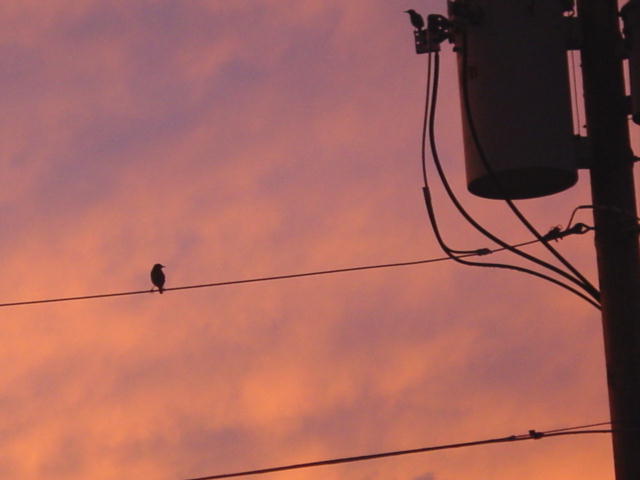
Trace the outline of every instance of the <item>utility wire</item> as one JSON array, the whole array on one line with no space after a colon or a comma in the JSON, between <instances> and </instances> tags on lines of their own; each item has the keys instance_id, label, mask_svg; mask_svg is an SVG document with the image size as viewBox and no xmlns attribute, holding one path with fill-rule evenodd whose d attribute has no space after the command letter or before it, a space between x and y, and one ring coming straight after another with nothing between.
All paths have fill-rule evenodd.
<instances>
[{"instance_id":1,"label":"utility wire","mask_svg":"<svg viewBox=\"0 0 640 480\"><path fill-rule=\"evenodd\" d=\"M211 480L253 475L259 475L283 471L292 470L347 463L366 461L387 457L429 452L482 445L531 440L538 440L543 438L574 435L611 433L612 429L584 430L575 430L575 426L569 428L543 432L532 430L525 434L474 441L440 445L424 447L414 449L385 452L359 456L345 457L302 463L223 474L192 478L187 480Z\"/></svg>"},{"instance_id":2,"label":"utility wire","mask_svg":"<svg viewBox=\"0 0 640 480\"><path fill-rule=\"evenodd\" d=\"M209 283L165 288L164 292L225 286L242 284L263 282L296 278L334 274L359 271L419 265L453 260L448 256L419 260L360 266L289 274ZM103 293L90 295L31 300L1 303L0 307L10 307L28 305L65 302L134 295L154 293L156 289L147 290L140 290L110 293ZM482 248L463 255L458 255L458 258L476 256L482 256L504 251L503 247L494 249ZM519 247L531 245L538 242L538 240L530 240L513 245ZM560 238L573 234L581 234L587 231L565 231Z\"/></svg>"},{"instance_id":3,"label":"utility wire","mask_svg":"<svg viewBox=\"0 0 640 480\"><path fill-rule=\"evenodd\" d=\"M605 421L596 423L589 424L570 427L566 427L550 430L546 430L545 433L546 434L562 432L576 430L580 430L588 428L597 427L606 425L610 425L613 423L610 421Z\"/></svg>"},{"instance_id":4,"label":"utility wire","mask_svg":"<svg viewBox=\"0 0 640 480\"><path fill-rule=\"evenodd\" d=\"M578 211L578 210L585 209L607 211L618 214L618 215L626 218L629 223L637 226L638 222L640 222L640 218L633 213L628 211L613 207L608 206L588 205L582 205L575 207L573 211L569 220L567 228L571 226L574 218Z\"/></svg>"},{"instance_id":5,"label":"utility wire","mask_svg":"<svg viewBox=\"0 0 640 480\"><path fill-rule=\"evenodd\" d=\"M423 175L425 183L423 190L426 207L435 237L442 250L453 260L465 265L472 266L507 269L529 274L548 281L569 291L583 299L600 310L600 305L591 298L575 288L555 278L537 271L526 268L508 264L478 262L474 262L462 259L463 255L453 255L456 253L465 251L454 250L447 245L439 230L431 197L426 172L426 159L425 146L427 139L427 128L429 135L429 142L433 159L441 181L450 199L462 216L477 230L491 240L501 245L503 249L513 252L531 261L554 271L583 288L583 285L566 272L533 256L519 250L517 245L510 245L505 242L490 232L476 221L466 210L458 200L446 177L438 154L435 137L435 114L436 110L439 78L439 55L436 51L433 72L433 88L427 85L427 97L431 98L425 102L425 119L423 123L422 142L422 153ZM428 78L428 84L431 76L431 60L429 57Z\"/></svg>"},{"instance_id":6,"label":"utility wire","mask_svg":"<svg viewBox=\"0 0 640 480\"><path fill-rule=\"evenodd\" d=\"M270 281L349 272L425 264L452 260L469 265L475 265L499 268L506 268L531 274L562 286L588 301L597 308L601 307L574 289L552 278L538 272L510 265L497 264L463 261L465 257L482 256L506 250L514 251L529 259L529 254L516 250L520 247L531 245L544 240L536 239L511 245L499 239L487 232L486 236L502 246L494 249L482 248L471 250L456 250L445 245L438 232L436 236L447 256L413 261L352 267L264 277L165 288L164 291L172 291L223 286ZM431 55L429 55L429 62L426 100L422 142L422 161L425 186L424 194L427 201L427 209L431 208L426 169L426 138L428 117L431 110L431 127L432 150L434 160L438 159L435 143L433 129L437 96L437 82L439 75L439 57L436 56L434 79L434 92L431 106L429 105L431 76ZM49 303L55 303L144 294L156 292L152 289L66 297L62 297L1 303L0 307L9 307ZM577 224L585 228L557 232L549 238L558 239L571 234L582 234L589 230L584 224ZM446 188L453 194L440 167L441 175ZM454 196L454 203L458 204ZM435 224L435 215L432 222ZM552 235L553 231L546 235ZM439 159L437 165L440 165Z\"/></svg>"}]
</instances>

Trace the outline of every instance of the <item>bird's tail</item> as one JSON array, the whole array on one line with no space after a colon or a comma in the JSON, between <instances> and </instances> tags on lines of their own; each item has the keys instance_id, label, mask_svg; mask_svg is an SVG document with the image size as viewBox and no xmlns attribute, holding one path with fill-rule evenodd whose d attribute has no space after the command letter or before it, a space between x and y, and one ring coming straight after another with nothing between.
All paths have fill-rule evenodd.
<instances>
[{"instance_id":1,"label":"bird's tail","mask_svg":"<svg viewBox=\"0 0 640 480\"><path fill-rule=\"evenodd\" d=\"M158 289L160 294L162 294L164 290L164 289L163 287L159 287Z\"/></svg>"}]
</instances>

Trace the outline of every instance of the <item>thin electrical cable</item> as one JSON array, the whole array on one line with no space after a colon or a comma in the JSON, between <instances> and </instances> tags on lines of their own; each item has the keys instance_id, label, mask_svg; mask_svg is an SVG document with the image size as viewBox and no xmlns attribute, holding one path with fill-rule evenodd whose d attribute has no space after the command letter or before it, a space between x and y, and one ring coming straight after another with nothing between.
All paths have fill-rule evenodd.
<instances>
[{"instance_id":1,"label":"thin electrical cable","mask_svg":"<svg viewBox=\"0 0 640 480\"><path fill-rule=\"evenodd\" d=\"M607 434L612 433L612 429L602 429L600 430L582 430L547 432L537 432L533 429L527 434L509 436L476 441L431 446L405 450L401 450L357 456L336 458L324 460L279 466L260 469L190 478L186 480L212 480L244 476L261 475L277 472L309 468L339 464L359 462L395 456L400 456L412 454L469 447L483 445L532 440L538 440L550 437L591 434Z\"/></svg>"},{"instance_id":2,"label":"thin electrical cable","mask_svg":"<svg viewBox=\"0 0 640 480\"><path fill-rule=\"evenodd\" d=\"M440 161L435 138L435 114L437 106L437 100L439 76L439 55L436 51L433 72L433 85L431 94L428 126L431 151L434 163L441 181L450 199L462 216L475 228L481 233L504 248L526 259L552 270L568 279L579 286L583 287L577 280L566 272L533 256L519 250L490 232L476 221L466 210L462 205L453 191L447 179ZM474 262L453 258L452 251L446 244L439 233L428 184L426 184L423 190L428 213L438 243L448 256L459 263L472 266L507 269L529 274L548 281L563 288L575 294L600 310L600 305L574 288L554 278L531 269L507 264ZM423 141L425 141L425 135L423 131ZM422 161L426 163L426 158Z\"/></svg>"},{"instance_id":3,"label":"thin electrical cable","mask_svg":"<svg viewBox=\"0 0 640 480\"><path fill-rule=\"evenodd\" d=\"M281 275L209 283L165 288L164 291L175 291L192 289L217 287L297 278L378 269L418 265L453 260L448 256L419 260L360 266ZM17 306L75 301L153 293L158 291L155 289L140 290L69 297L63 297L2 303L0 307L12 307ZM458 256L461 257L482 256L500 252L506 249L497 247L493 249L483 248L470 253ZM529 240L514 245L518 247L531 245L539 242L535 240Z\"/></svg>"},{"instance_id":4,"label":"thin electrical cable","mask_svg":"<svg viewBox=\"0 0 640 480\"><path fill-rule=\"evenodd\" d=\"M551 430L545 430L545 434L569 431L590 428L607 425L611 425L613 423L610 421L605 421L601 422L589 424L569 427L560 428Z\"/></svg>"},{"instance_id":5,"label":"thin electrical cable","mask_svg":"<svg viewBox=\"0 0 640 480\"><path fill-rule=\"evenodd\" d=\"M463 30L462 37L462 73L461 78L463 102L463 107L466 114L469 131L482 162L487 172L492 178L498 190L507 191L502 186L485 153L479 138L471 110L469 97L467 77L468 59L468 49L467 34ZM505 197L505 202L520 221L543 245L546 249L572 273L575 277L572 281L579 284L598 302L600 298L600 292L584 275L563 256L547 241L543 237L516 206L511 199ZM563 276L568 276L567 272L564 272ZM548 269L552 264L547 264Z\"/></svg>"},{"instance_id":6,"label":"thin electrical cable","mask_svg":"<svg viewBox=\"0 0 640 480\"><path fill-rule=\"evenodd\" d=\"M449 260L449 257L438 257L434 258L412 261L383 264L360 266L326 270L272 276L217 282L184 286L164 288L163 292L203 288L217 287L242 284L263 282L296 278L314 276L366 270L388 268L423 264L439 262ZM70 297L65 297L37 300L33 300L5 303L0 304L0 307L4 307L72 301L132 295L145 294L157 292L156 289L141 290Z\"/></svg>"},{"instance_id":7,"label":"thin electrical cable","mask_svg":"<svg viewBox=\"0 0 640 480\"><path fill-rule=\"evenodd\" d=\"M635 213L630 212L619 209L612 207L599 206L591 205L581 205L574 208L568 223L568 228L570 227L577 212L582 209L601 210L615 212L627 218L627 220L634 222L635 225L640 221L640 217L636 216Z\"/></svg>"},{"instance_id":8,"label":"thin electrical cable","mask_svg":"<svg viewBox=\"0 0 640 480\"><path fill-rule=\"evenodd\" d=\"M574 218L578 211L578 210L585 209L591 209L594 207L591 205L581 205L576 207L575 207L571 215L567 225L567 228L571 227Z\"/></svg>"}]
</instances>

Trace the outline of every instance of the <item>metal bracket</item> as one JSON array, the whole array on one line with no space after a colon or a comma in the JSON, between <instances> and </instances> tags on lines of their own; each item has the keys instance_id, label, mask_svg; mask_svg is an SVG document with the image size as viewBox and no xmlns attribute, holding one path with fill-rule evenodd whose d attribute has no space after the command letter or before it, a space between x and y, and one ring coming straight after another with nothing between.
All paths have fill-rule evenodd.
<instances>
[{"instance_id":1,"label":"metal bracket","mask_svg":"<svg viewBox=\"0 0 640 480\"><path fill-rule=\"evenodd\" d=\"M428 31L423 29L424 30L414 30L414 37L416 52L417 54L432 53L440 51L440 44L435 42L431 41L430 36Z\"/></svg>"},{"instance_id":2,"label":"metal bracket","mask_svg":"<svg viewBox=\"0 0 640 480\"><path fill-rule=\"evenodd\" d=\"M435 14L430 14L427 18L427 29L414 30L414 37L416 52L418 54L440 52L440 45L443 41L447 40L451 41L451 24L447 18L441 15Z\"/></svg>"}]
</instances>

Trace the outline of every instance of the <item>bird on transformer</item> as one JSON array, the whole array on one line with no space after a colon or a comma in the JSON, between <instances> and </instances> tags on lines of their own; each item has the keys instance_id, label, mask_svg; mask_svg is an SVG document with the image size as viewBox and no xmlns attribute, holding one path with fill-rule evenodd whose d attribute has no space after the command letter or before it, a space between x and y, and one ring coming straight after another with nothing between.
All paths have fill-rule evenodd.
<instances>
[{"instance_id":1,"label":"bird on transformer","mask_svg":"<svg viewBox=\"0 0 640 480\"><path fill-rule=\"evenodd\" d=\"M405 13L408 13L410 17L411 23L416 30L421 32L424 28L424 20L422 16L414 10L410 9L405 11Z\"/></svg>"},{"instance_id":2,"label":"bird on transformer","mask_svg":"<svg viewBox=\"0 0 640 480\"><path fill-rule=\"evenodd\" d=\"M157 287L160 294L162 294L164 289L165 280L165 276L162 270L166 266L159 264L155 264L151 270L150 275L153 285Z\"/></svg>"}]
</instances>

